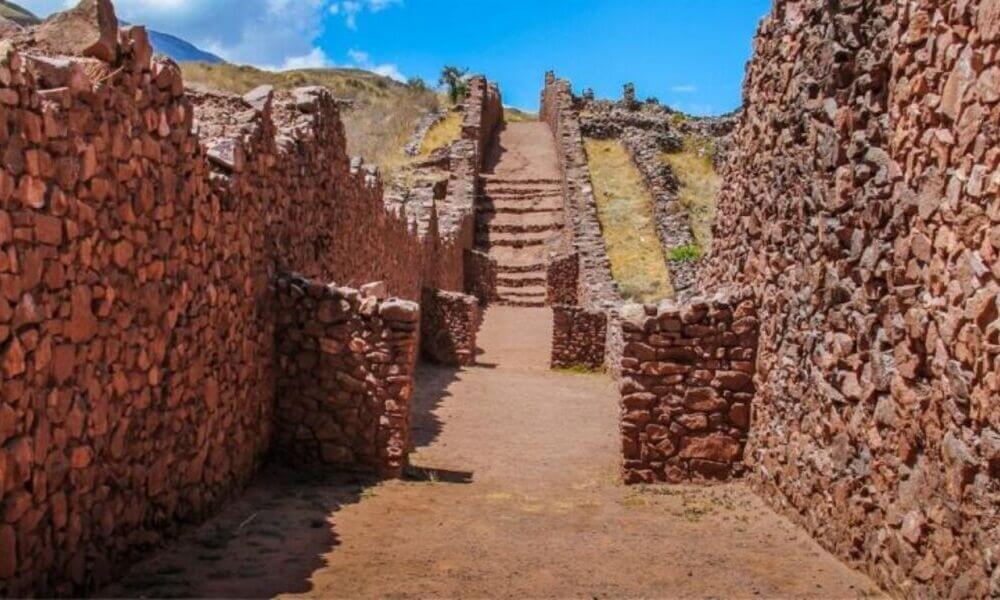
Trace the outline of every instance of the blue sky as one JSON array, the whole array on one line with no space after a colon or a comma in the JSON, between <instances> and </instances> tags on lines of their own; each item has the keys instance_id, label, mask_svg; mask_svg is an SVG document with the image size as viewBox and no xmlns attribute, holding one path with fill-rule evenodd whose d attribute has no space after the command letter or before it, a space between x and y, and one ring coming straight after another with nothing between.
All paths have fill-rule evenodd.
<instances>
[{"instance_id":1,"label":"blue sky","mask_svg":"<svg viewBox=\"0 0 1000 600\"><path fill-rule=\"evenodd\" d=\"M535 111L544 72L550 68L573 81L576 90L592 87L600 97L619 97L622 83L633 81L641 98L652 95L679 109L698 114L716 114L738 108L745 63L750 57L752 37L759 21L770 9L771 0L507 0L499 3L474 0L116 0L120 17L181 37L232 61L272 68L315 66L357 66L399 78L419 76L434 84L442 65L452 64L484 73L501 84L506 104ZM21 0L26 7L43 15L60 9L74 0Z\"/></svg>"}]
</instances>

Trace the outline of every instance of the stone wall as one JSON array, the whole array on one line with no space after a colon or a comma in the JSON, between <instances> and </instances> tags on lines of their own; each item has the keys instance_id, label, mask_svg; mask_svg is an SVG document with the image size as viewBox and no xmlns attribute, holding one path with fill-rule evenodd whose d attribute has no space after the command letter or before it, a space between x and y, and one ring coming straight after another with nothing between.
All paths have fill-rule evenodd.
<instances>
[{"instance_id":1,"label":"stone wall","mask_svg":"<svg viewBox=\"0 0 1000 600\"><path fill-rule=\"evenodd\" d=\"M365 295L355 289L338 287L292 275L279 277L275 285L277 312L276 334L277 376L274 443L276 454L296 466L318 464L371 472L388 477L401 476L409 446L410 398L413 390L421 310L414 302Z\"/></svg>"},{"instance_id":2,"label":"stone wall","mask_svg":"<svg viewBox=\"0 0 1000 600\"><path fill-rule=\"evenodd\" d=\"M761 322L755 416L746 455L756 487L844 559L867 569L883 586L909 597L1000 597L1000 365L1000 305L1000 174L1000 5L993 0L823 2L779 0L759 30L745 84L745 109L725 173L713 248L704 283L742 281L754 288Z\"/></svg>"},{"instance_id":3,"label":"stone wall","mask_svg":"<svg viewBox=\"0 0 1000 600\"><path fill-rule=\"evenodd\" d=\"M622 420L623 478L627 483L678 482L709 479L726 479L742 473L742 461L754 394L753 374L757 344L758 326L753 300L737 294L709 299L693 299L682 306L666 302L656 306L631 305L626 309L623 322L625 344L620 386L622 395Z\"/></svg>"},{"instance_id":4,"label":"stone wall","mask_svg":"<svg viewBox=\"0 0 1000 600\"><path fill-rule=\"evenodd\" d=\"M465 271L466 292L478 299L481 305L485 307L488 303L497 298L497 268L496 261L490 257L487 253L480 250L473 249L466 252Z\"/></svg>"},{"instance_id":5,"label":"stone wall","mask_svg":"<svg viewBox=\"0 0 1000 600\"><path fill-rule=\"evenodd\" d=\"M376 171L348 158L336 104L328 92L314 87L282 93L260 88L243 97L185 92L179 68L168 59L155 58L142 27L118 29L108 0L84 0L85 8L31 30L14 30L0 42L0 369L0 494L4 503L0 530L0 595L76 595L106 582L114 570L185 522L202 518L249 479L271 443L277 371L273 282L277 273L295 271L319 280L351 285L382 279L393 294L415 301L424 286L462 291L465 249L471 246L471 197L467 209L446 204L425 236L400 212L386 209ZM475 185L475 168L461 179Z\"/></svg>"},{"instance_id":6,"label":"stone wall","mask_svg":"<svg viewBox=\"0 0 1000 600\"><path fill-rule=\"evenodd\" d=\"M607 334L607 314L600 310L590 310L577 306L553 305L553 337L550 363L552 368L566 368L581 367L592 370L602 369L605 361L605 342Z\"/></svg>"},{"instance_id":7,"label":"stone wall","mask_svg":"<svg viewBox=\"0 0 1000 600\"><path fill-rule=\"evenodd\" d=\"M474 296L425 288L423 292L421 304L423 320L421 343L423 355L437 363L460 366L474 365L476 361L476 335L482 320L481 308L479 302Z\"/></svg>"},{"instance_id":8,"label":"stone wall","mask_svg":"<svg viewBox=\"0 0 1000 600\"><path fill-rule=\"evenodd\" d=\"M562 170L566 217L568 225L562 250L564 254L576 254L579 258L578 290L576 303L589 310L604 310L608 316L605 341L592 340L591 347L605 346L605 365L612 374L618 373L621 356L621 329L616 310L623 302L612 276L609 260L598 216L579 119L574 108L574 100L570 83L547 72L541 101L540 118L548 124L553 133Z\"/></svg>"},{"instance_id":9,"label":"stone wall","mask_svg":"<svg viewBox=\"0 0 1000 600\"><path fill-rule=\"evenodd\" d=\"M573 107L573 95L569 81L555 78L552 73L547 73L542 97L540 117L552 129L563 174L563 183L568 225L566 245L580 256L580 278L579 301L581 305L592 307L610 307L619 305L623 302L614 282L598 215L578 116Z\"/></svg>"},{"instance_id":10,"label":"stone wall","mask_svg":"<svg viewBox=\"0 0 1000 600\"><path fill-rule=\"evenodd\" d=\"M562 256L552 256L547 266L546 291L548 305L556 305L576 306L578 302L579 286L579 257L575 252Z\"/></svg>"}]
</instances>

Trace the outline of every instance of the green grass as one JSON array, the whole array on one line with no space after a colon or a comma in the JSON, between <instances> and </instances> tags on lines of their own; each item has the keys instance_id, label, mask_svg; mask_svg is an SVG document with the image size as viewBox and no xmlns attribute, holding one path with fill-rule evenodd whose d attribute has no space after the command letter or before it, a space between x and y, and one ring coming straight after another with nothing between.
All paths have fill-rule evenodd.
<instances>
[{"instance_id":1,"label":"green grass","mask_svg":"<svg viewBox=\"0 0 1000 600\"><path fill-rule=\"evenodd\" d=\"M315 85L327 87L339 99L352 101L355 105L342 111L349 155L364 157L367 162L377 164L384 173L394 172L408 161L403 150L420 118L440 105L440 97L432 90L419 90L379 75L358 69L308 69L277 72L265 71L248 66L188 62L181 65L186 83L238 94L243 94L260 85L271 85L280 90Z\"/></svg>"},{"instance_id":2,"label":"green grass","mask_svg":"<svg viewBox=\"0 0 1000 600\"><path fill-rule=\"evenodd\" d=\"M715 217L717 196L721 185L721 179L716 172L712 159L715 144L712 139L689 135L685 140L682 150L678 152L661 154L661 159L672 168L680 183L678 200L688 213L691 223L692 232L699 250L702 254L711 247L712 237L712 223Z\"/></svg>"},{"instance_id":3,"label":"green grass","mask_svg":"<svg viewBox=\"0 0 1000 600\"><path fill-rule=\"evenodd\" d=\"M666 260L654 223L652 200L642 177L619 141L586 139L585 143L600 220L614 278L626 298L645 303L653 302L673 296Z\"/></svg>"},{"instance_id":4,"label":"green grass","mask_svg":"<svg viewBox=\"0 0 1000 600\"><path fill-rule=\"evenodd\" d=\"M673 261L680 261L689 262L698 260L703 256L703 252L699 246L695 244L687 244L671 249L668 253L668 258Z\"/></svg>"}]
</instances>

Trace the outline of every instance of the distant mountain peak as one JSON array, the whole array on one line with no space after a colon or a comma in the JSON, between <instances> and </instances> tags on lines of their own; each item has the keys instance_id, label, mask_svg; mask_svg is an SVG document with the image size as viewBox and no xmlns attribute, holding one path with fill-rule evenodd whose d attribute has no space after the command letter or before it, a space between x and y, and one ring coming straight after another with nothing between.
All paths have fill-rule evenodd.
<instances>
[{"instance_id":1,"label":"distant mountain peak","mask_svg":"<svg viewBox=\"0 0 1000 600\"><path fill-rule=\"evenodd\" d=\"M226 62L221 57L203 50L188 42L176 36L152 30L147 30L154 51L165 55L179 62L201 62L217 64ZM6 18L22 26L33 26L39 24L42 20L31 12L19 5L8 0L0 0L0 17ZM123 20L120 25L128 25Z\"/></svg>"}]
</instances>

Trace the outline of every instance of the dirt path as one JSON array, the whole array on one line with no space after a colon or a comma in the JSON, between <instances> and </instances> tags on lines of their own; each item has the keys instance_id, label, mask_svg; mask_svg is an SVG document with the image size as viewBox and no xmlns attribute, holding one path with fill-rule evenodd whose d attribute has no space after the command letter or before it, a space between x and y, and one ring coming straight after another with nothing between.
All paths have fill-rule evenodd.
<instances>
[{"instance_id":1,"label":"dirt path","mask_svg":"<svg viewBox=\"0 0 1000 600\"><path fill-rule=\"evenodd\" d=\"M787 521L769 510L743 486L627 488L616 483L617 409L613 382L604 376L551 373L545 369L551 318L547 309L490 308L480 338L482 366L459 371L431 366L421 370L416 404L414 469L409 480L370 484L345 475L301 475L269 468L247 493L218 516L130 572L122 583L102 595L267 597L300 594L307 597L755 597L851 598L879 593L873 583L838 562Z\"/></svg>"}]
</instances>

